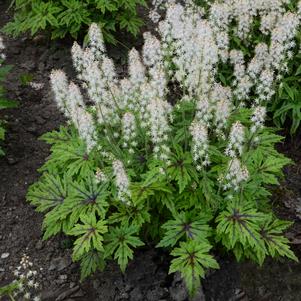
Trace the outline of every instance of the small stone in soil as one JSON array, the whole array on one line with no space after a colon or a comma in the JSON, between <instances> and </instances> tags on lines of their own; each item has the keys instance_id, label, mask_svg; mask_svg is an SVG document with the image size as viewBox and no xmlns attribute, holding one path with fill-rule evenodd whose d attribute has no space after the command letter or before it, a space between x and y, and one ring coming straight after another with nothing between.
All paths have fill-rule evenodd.
<instances>
[{"instance_id":1,"label":"small stone in soil","mask_svg":"<svg viewBox=\"0 0 301 301\"><path fill-rule=\"evenodd\" d=\"M84 297L85 296L85 292L84 291L80 289L81 290L76 291L75 293L70 296L73 298L77 298Z\"/></svg>"},{"instance_id":2,"label":"small stone in soil","mask_svg":"<svg viewBox=\"0 0 301 301\"><path fill-rule=\"evenodd\" d=\"M35 247L37 250L41 250L43 246L42 240L41 242L40 240L36 243Z\"/></svg>"},{"instance_id":3,"label":"small stone in soil","mask_svg":"<svg viewBox=\"0 0 301 301\"><path fill-rule=\"evenodd\" d=\"M5 259L9 257L10 254L8 253L4 253L2 254L1 255L1 259Z\"/></svg>"},{"instance_id":4,"label":"small stone in soil","mask_svg":"<svg viewBox=\"0 0 301 301\"><path fill-rule=\"evenodd\" d=\"M7 160L9 165L13 165L19 162L18 161L16 158L11 157L7 157Z\"/></svg>"},{"instance_id":5,"label":"small stone in soil","mask_svg":"<svg viewBox=\"0 0 301 301\"><path fill-rule=\"evenodd\" d=\"M141 291L139 287L135 287L137 288L134 288L132 292L130 294L130 301L138 301L143 300L143 296Z\"/></svg>"},{"instance_id":6,"label":"small stone in soil","mask_svg":"<svg viewBox=\"0 0 301 301\"><path fill-rule=\"evenodd\" d=\"M51 271L58 270L56 271L61 271L63 270L71 264L71 262L70 258L64 257L60 257L58 258L54 258L51 262L48 270Z\"/></svg>"},{"instance_id":7,"label":"small stone in soil","mask_svg":"<svg viewBox=\"0 0 301 301\"><path fill-rule=\"evenodd\" d=\"M36 126L34 125L27 128L27 130L28 132L33 134L37 134L38 130Z\"/></svg>"},{"instance_id":8,"label":"small stone in soil","mask_svg":"<svg viewBox=\"0 0 301 301\"><path fill-rule=\"evenodd\" d=\"M46 120L43 118L39 116L36 116L36 122L40 125L42 125L46 123Z\"/></svg>"},{"instance_id":9,"label":"small stone in soil","mask_svg":"<svg viewBox=\"0 0 301 301\"><path fill-rule=\"evenodd\" d=\"M93 283L93 287L96 291L100 286L100 281L98 279L94 279L96 280L93 280L92 285Z\"/></svg>"},{"instance_id":10,"label":"small stone in soil","mask_svg":"<svg viewBox=\"0 0 301 301\"><path fill-rule=\"evenodd\" d=\"M188 294L186 289L184 283L180 283L179 285L171 287L170 290L170 295L173 301L183 301L187 299L188 298Z\"/></svg>"},{"instance_id":11,"label":"small stone in soil","mask_svg":"<svg viewBox=\"0 0 301 301\"><path fill-rule=\"evenodd\" d=\"M149 290L148 291L146 297L148 301L155 301L159 300L164 297L165 297L167 292L162 288L160 287L156 287L156 288Z\"/></svg>"},{"instance_id":12,"label":"small stone in soil","mask_svg":"<svg viewBox=\"0 0 301 301\"><path fill-rule=\"evenodd\" d=\"M64 274L65 275L59 275L59 279L63 280L67 280L68 276Z\"/></svg>"},{"instance_id":13,"label":"small stone in soil","mask_svg":"<svg viewBox=\"0 0 301 301\"><path fill-rule=\"evenodd\" d=\"M79 286L76 286L76 287L69 289L60 294L55 300L56 301L61 301L72 295L79 290Z\"/></svg>"}]
</instances>

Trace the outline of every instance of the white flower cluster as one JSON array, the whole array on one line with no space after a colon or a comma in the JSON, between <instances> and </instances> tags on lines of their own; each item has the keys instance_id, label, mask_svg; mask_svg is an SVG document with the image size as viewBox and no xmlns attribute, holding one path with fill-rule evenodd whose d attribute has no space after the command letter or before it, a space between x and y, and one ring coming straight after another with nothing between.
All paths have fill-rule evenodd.
<instances>
[{"instance_id":1,"label":"white flower cluster","mask_svg":"<svg viewBox=\"0 0 301 301\"><path fill-rule=\"evenodd\" d=\"M165 96L167 83L165 72L164 61L163 53L160 41L148 32L143 34L145 42L143 49L143 60L144 64L148 67L149 79L149 83L150 87L153 91L155 97L163 98Z\"/></svg>"},{"instance_id":2,"label":"white flower cluster","mask_svg":"<svg viewBox=\"0 0 301 301\"><path fill-rule=\"evenodd\" d=\"M90 38L89 43L90 49L94 56L96 60L101 60L102 57L105 52L105 47L104 45L102 32L100 31L98 25L94 23L92 23L89 29L89 33L88 33Z\"/></svg>"},{"instance_id":3,"label":"white flower cluster","mask_svg":"<svg viewBox=\"0 0 301 301\"><path fill-rule=\"evenodd\" d=\"M93 120L91 115L87 111L79 87L72 82L69 85L66 74L60 70L53 70L50 76L52 90L58 107L64 113L66 117L71 119L74 124L77 128L80 136L86 143L88 152L92 150L95 147L96 143L94 136L95 129Z\"/></svg>"},{"instance_id":4,"label":"white flower cluster","mask_svg":"<svg viewBox=\"0 0 301 301\"><path fill-rule=\"evenodd\" d=\"M196 120L207 126L207 127L210 126L211 121L213 117L213 108L212 103L210 98L208 97L202 96L204 97L200 97L196 105Z\"/></svg>"},{"instance_id":5,"label":"white flower cluster","mask_svg":"<svg viewBox=\"0 0 301 301\"><path fill-rule=\"evenodd\" d=\"M227 127L228 119L232 111L233 107L231 100L232 96L232 90L228 87L224 87L217 83L212 85L210 94L207 97L203 96L197 103L196 120L200 122L204 125L208 127L215 126L215 130L217 134L221 137L225 138L224 129Z\"/></svg>"},{"instance_id":6,"label":"white flower cluster","mask_svg":"<svg viewBox=\"0 0 301 301\"><path fill-rule=\"evenodd\" d=\"M129 206L131 203L129 199L130 199L131 194L129 188L129 180L124 167L123 163L119 160L115 160L112 165L115 178L116 184L118 191L118 199Z\"/></svg>"},{"instance_id":7,"label":"white flower cluster","mask_svg":"<svg viewBox=\"0 0 301 301\"><path fill-rule=\"evenodd\" d=\"M192 96L204 97L209 95L213 78L216 71L216 65L218 61L218 47L215 41L214 34L209 22L203 18L201 12L187 9L186 11L183 6L179 4L172 4L167 9L165 21L160 22L159 29L162 39L164 49L169 49L168 55L172 57L172 64L177 68L173 77L176 81L180 82L184 89Z\"/></svg>"},{"instance_id":8,"label":"white flower cluster","mask_svg":"<svg viewBox=\"0 0 301 301\"><path fill-rule=\"evenodd\" d=\"M163 8L164 2L163 0L153 0L152 3L152 8L149 13L149 17L154 23L158 23L161 18L161 16L159 12L160 8Z\"/></svg>"},{"instance_id":9,"label":"white flower cluster","mask_svg":"<svg viewBox=\"0 0 301 301\"><path fill-rule=\"evenodd\" d=\"M140 56L139 52L134 48L129 52L129 69L130 81L129 88L132 85L137 88L139 88L146 81L145 74L145 67L142 62Z\"/></svg>"},{"instance_id":10,"label":"white flower cluster","mask_svg":"<svg viewBox=\"0 0 301 301\"><path fill-rule=\"evenodd\" d=\"M130 153L134 153L134 151L133 147L135 147L137 146L137 142L135 140L137 134L136 127L136 123L134 114L130 112L128 112L124 114L122 120L122 125L123 137L124 141L123 146L124 148L128 148Z\"/></svg>"},{"instance_id":11,"label":"white flower cluster","mask_svg":"<svg viewBox=\"0 0 301 301\"><path fill-rule=\"evenodd\" d=\"M250 129L251 133L253 134L257 132L257 131L263 127L265 121L266 113L266 108L262 106L259 106L254 108L253 114L251 118L251 120L253 123L253 124Z\"/></svg>"},{"instance_id":12,"label":"white flower cluster","mask_svg":"<svg viewBox=\"0 0 301 301\"><path fill-rule=\"evenodd\" d=\"M220 57L224 63L229 56L234 67L234 74L235 78L234 85L235 89L234 94L240 101L248 101L250 97L250 92L254 88L257 95L255 102L257 104L262 104L271 99L274 94L274 83L279 73L287 71L286 61L292 57L292 51L296 45L294 41L300 22L300 11L295 13L287 11L289 0L227 0L223 1L213 1L210 6L209 20L214 33ZM255 55L250 61L248 65L246 65L243 53L235 49L231 50L229 46L230 34L232 31L233 23L237 24L235 36L250 49L253 45L248 44L248 39L256 17L260 19L260 29L263 34L267 35L270 40L267 44L263 43L259 43L255 48Z\"/></svg>"},{"instance_id":13,"label":"white flower cluster","mask_svg":"<svg viewBox=\"0 0 301 301\"><path fill-rule=\"evenodd\" d=\"M95 104L99 123L115 123L119 121L118 115L117 113L118 107L116 99L119 93L119 89L116 85L116 74L113 62L106 56L101 32L97 25L93 24L90 26L94 29L89 31L89 39L94 42L90 47L83 49L75 42L72 49L73 64L78 73L78 78L83 81L83 88L86 88L89 97Z\"/></svg>"},{"instance_id":14,"label":"white flower cluster","mask_svg":"<svg viewBox=\"0 0 301 301\"><path fill-rule=\"evenodd\" d=\"M41 82L30 82L29 85L31 87L35 90L38 91L42 90L44 88L45 84Z\"/></svg>"},{"instance_id":15,"label":"white flower cluster","mask_svg":"<svg viewBox=\"0 0 301 301\"><path fill-rule=\"evenodd\" d=\"M17 300L22 300L39 301L41 300L40 296L36 292L40 286L38 280L38 272L33 269L33 264L27 255L23 255L19 266L15 270L13 275L17 278L13 281L17 284L17 289L13 293L13 297Z\"/></svg>"},{"instance_id":16,"label":"white flower cluster","mask_svg":"<svg viewBox=\"0 0 301 301\"><path fill-rule=\"evenodd\" d=\"M214 112L213 120L215 125L217 134L224 138L224 134L223 130L227 127L228 121L228 119L231 114L233 108L232 99L232 93L231 88L222 86L221 84L216 83L213 87L210 96L210 98L213 104L212 108Z\"/></svg>"},{"instance_id":17,"label":"white flower cluster","mask_svg":"<svg viewBox=\"0 0 301 301\"><path fill-rule=\"evenodd\" d=\"M1 66L3 61L4 61L6 57L4 53L3 52L5 48L4 41L3 43L3 39L0 35L0 66Z\"/></svg>"},{"instance_id":18,"label":"white flower cluster","mask_svg":"<svg viewBox=\"0 0 301 301\"><path fill-rule=\"evenodd\" d=\"M228 171L225 177L225 178L227 182L223 187L225 191L226 190L232 188L236 191L238 191L241 183L244 181L247 181L249 177L249 173L246 167L242 165L239 159L238 158L234 158L229 162Z\"/></svg>"},{"instance_id":19,"label":"white flower cluster","mask_svg":"<svg viewBox=\"0 0 301 301\"><path fill-rule=\"evenodd\" d=\"M287 12L281 16L278 20L271 34L270 54L272 67L275 70L285 71L286 67L284 63L287 58L291 58L290 50L294 48L295 44L294 39L297 33L298 26L300 25L300 15L291 12Z\"/></svg>"},{"instance_id":20,"label":"white flower cluster","mask_svg":"<svg viewBox=\"0 0 301 301\"><path fill-rule=\"evenodd\" d=\"M96 183L101 183L107 181L107 177L104 173L103 171L98 168L96 171L95 176Z\"/></svg>"},{"instance_id":21,"label":"white flower cluster","mask_svg":"<svg viewBox=\"0 0 301 301\"><path fill-rule=\"evenodd\" d=\"M232 126L229 137L229 142L225 152L227 156L231 158L229 162L228 169L225 176L223 180L225 180L227 184L224 184L224 190L232 188L237 191L241 182L246 181L249 177L249 173L247 167L243 166L239 158L242 154L245 140L245 130L242 124L237 120Z\"/></svg>"},{"instance_id":22,"label":"white flower cluster","mask_svg":"<svg viewBox=\"0 0 301 301\"><path fill-rule=\"evenodd\" d=\"M158 23L161 18L160 11L165 10L172 5L173 5L177 2L174 0L152 0L152 8L149 13L149 17L155 24ZM187 6L194 6L194 0L185 0L180 2L184 3ZM204 2L207 2L209 0L204 0Z\"/></svg>"},{"instance_id":23,"label":"white flower cluster","mask_svg":"<svg viewBox=\"0 0 301 301\"><path fill-rule=\"evenodd\" d=\"M65 73L63 71L59 70L53 70L50 75L50 81L52 89L56 103L59 109L69 117L68 107L66 105L67 100L68 96L68 80Z\"/></svg>"},{"instance_id":24,"label":"white flower cluster","mask_svg":"<svg viewBox=\"0 0 301 301\"><path fill-rule=\"evenodd\" d=\"M171 106L166 102L158 98L150 101L147 107L147 110L149 114L149 134L154 145L154 152L157 159L164 161L168 160L169 156L169 148L167 144L169 139L168 135L170 130L169 125L169 121L168 117L171 111Z\"/></svg>"},{"instance_id":25,"label":"white flower cluster","mask_svg":"<svg viewBox=\"0 0 301 301\"><path fill-rule=\"evenodd\" d=\"M237 156L237 155L241 156L243 151L243 145L245 138L244 128L242 124L238 121L237 122L233 124L230 133L229 138L229 142L225 152L229 157L233 158Z\"/></svg>"},{"instance_id":26,"label":"white flower cluster","mask_svg":"<svg viewBox=\"0 0 301 301\"><path fill-rule=\"evenodd\" d=\"M285 5L289 3L289 0L226 0L224 1L215 1L211 4L210 15L210 19L214 25L221 30L227 30L231 22L235 21L236 25L236 34L241 40L246 40L249 36L255 17L260 17L261 21L260 28L263 34L269 34L273 30L278 19L285 11Z\"/></svg>"},{"instance_id":27,"label":"white flower cluster","mask_svg":"<svg viewBox=\"0 0 301 301\"><path fill-rule=\"evenodd\" d=\"M197 165L197 169L197 170L201 170L203 166L207 166L210 164L208 152L209 143L208 142L208 130L205 125L199 122L194 121L191 125L190 127L190 131L192 136L192 149L193 159ZM201 165L199 165L199 161Z\"/></svg>"}]
</instances>

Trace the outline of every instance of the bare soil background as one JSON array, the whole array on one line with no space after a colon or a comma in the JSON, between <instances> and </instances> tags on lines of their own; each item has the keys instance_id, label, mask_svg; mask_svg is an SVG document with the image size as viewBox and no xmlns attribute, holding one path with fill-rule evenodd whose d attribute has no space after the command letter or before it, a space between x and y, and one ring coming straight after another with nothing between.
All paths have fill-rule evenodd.
<instances>
[{"instance_id":1,"label":"bare soil background","mask_svg":"<svg viewBox=\"0 0 301 301\"><path fill-rule=\"evenodd\" d=\"M125 276L114 263L108 265L105 272L99 273L82 283L79 282L79 267L71 261L69 242L65 237L59 236L48 241L42 241L42 215L35 212L33 208L26 202L25 197L28 186L37 180L39 176L37 169L42 166L49 154L49 147L38 139L42 134L59 127L65 121L57 109L51 95L48 83L49 73L54 68L62 68L72 76L73 72L69 49L73 41L53 42L41 36L34 39L23 37L16 39L5 37L7 64L13 65L13 69L10 73L5 84L8 98L20 101L17 109L1 111L0 116L8 121L8 132L5 144L6 156L0 159L0 286L8 283L13 279L12 272L19 262L24 253L30 256L35 266L43 269L41 273L41 283L43 300L54 301L67 300L98 301L143 301L187 301L187 294L178 276L174 277L168 275L169 258L166 254L149 246L137 252L135 259L130 263ZM232 257L219 253L218 260L221 266L221 270L210 272L203 282L203 288L194 300L222 301L249 300L260 301L301 300L301 265L287 260L276 261L268 260L261 268L251 263L236 263ZM293 244L294 251L301 259L301 132L292 140L288 139L279 149L294 160L296 164L285 168L286 177L281 186L275 189L271 200L278 215L283 218L296 222L287 234ZM110 47L109 54L117 62L119 74L125 73L126 50L119 47ZM10 19L10 15L6 10L9 4L7 1L0 1L0 28ZM43 84L43 89L36 91L26 84L26 78L32 78L33 82ZM141 47L141 38L135 43L131 39L126 41L127 45ZM1 259L2 253L10 253L7 258ZM150 24L143 29L152 29Z\"/></svg>"}]
</instances>

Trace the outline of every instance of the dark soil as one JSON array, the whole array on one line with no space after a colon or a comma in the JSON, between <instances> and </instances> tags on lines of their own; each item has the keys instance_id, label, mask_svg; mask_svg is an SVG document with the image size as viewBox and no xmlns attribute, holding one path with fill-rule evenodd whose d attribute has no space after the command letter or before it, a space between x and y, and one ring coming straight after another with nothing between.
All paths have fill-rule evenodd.
<instances>
[{"instance_id":1,"label":"dark soil","mask_svg":"<svg viewBox=\"0 0 301 301\"><path fill-rule=\"evenodd\" d=\"M71 45L70 41L56 42L50 41L41 36L34 39L26 38L13 39L5 38L7 49L7 63L14 66L5 84L9 98L20 101L19 108L2 112L0 118L5 118L8 122L8 134L5 144L6 156L0 159L0 287L13 279L12 272L19 262L24 253L30 256L35 266L41 268L41 283L43 300L81 300L85 301L96 300L102 301L119 300L140 301L144 300L153 301L165 300L186 301L187 295L179 278L168 276L168 259L166 255L150 247L137 252L135 259L130 264L124 276L115 264L109 264L105 272L99 274L80 284L78 265L71 262L68 241L63 237L57 237L48 241L42 241L41 223L43 218L24 200L28 186L37 180L39 176L37 170L45 161L50 152L48 146L38 139L42 134L58 127L64 120L56 108L49 90L48 77L52 68L62 68L72 75L72 69L69 52ZM281 300L301 300L301 264L284 260L280 262L269 261L261 268L251 263L236 263L234 259L225 256L218 259L222 269L212 272L203 282L203 289L207 300L219 301L236 300L272 301ZM285 169L286 178L280 187L275 190L272 201L278 215L283 218L295 221L294 225L287 235L292 240L294 251L301 256L301 221L301 152L300 148L301 138L297 136L294 141L288 141L279 148L297 163ZM111 48L110 54L119 64L119 73L124 72L124 52L117 48ZM0 4L0 28L10 19L6 11L8 3L3 0ZM26 83L26 77L37 83L43 83L44 87L37 92ZM201 290L195 300L200 301L204 298ZM2 253L10 253L7 258L1 259Z\"/></svg>"}]
</instances>

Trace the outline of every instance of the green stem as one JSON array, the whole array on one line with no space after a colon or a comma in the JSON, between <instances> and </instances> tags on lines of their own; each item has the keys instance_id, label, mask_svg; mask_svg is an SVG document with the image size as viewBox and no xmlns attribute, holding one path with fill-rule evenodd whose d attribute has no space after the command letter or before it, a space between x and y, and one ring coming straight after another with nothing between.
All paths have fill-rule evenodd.
<instances>
[{"instance_id":1,"label":"green stem","mask_svg":"<svg viewBox=\"0 0 301 301\"><path fill-rule=\"evenodd\" d=\"M8 295L11 301L15 301L14 297L9 293Z\"/></svg>"},{"instance_id":2,"label":"green stem","mask_svg":"<svg viewBox=\"0 0 301 301\"><path fill-rule=\"evenodd\" d=\"M184 130L185 128L184 133L184 151L187 151L187 146L188 148L187 142L188 144L187 137L187 129L186 120L186 116L185 111L182 111L182 118L184 126Z\"/></svg>"},{"instance_id":3,"label":"green stem","mask_svg":"<svg viewBox=\"0 0 301 301\"><path fill-rule=\"evenodd\" d=\"M121 110L119 106L113 93L109 84L108 85L108 81L106 81L107 86L113 99L113 101L118 111L121 112Z\"/></svg>"},{"instance_id":4,"label":"green stem","mask_svg":"<svg viewBox=\"0 0 301 301\"><path fill-rule=\"evenodd\" d=\"M227 174L232 166L233 160L233 158L230 158L231 162L230 160L230 163L227 168L225 175L227 175ZM221 179L223 180L219 183L218 194L219 196L220 192L222 183L224 181L225 177L225 176Z\"/></svg>"},{"instance_id":5,"label":"green stem","mask_svg":"<svg viewBox=\"0 0 301 301\"><path fill-rule=\"evenodd\" d=\"M119 147L115 144L111 129L109 128L107 123L105 119L105 117L103 113L100 105L99 104L98 108L102 117L102 120L103 118L105 128L108 134L108 139L110 144L114 147L116 152L121 159L122 157L122 153Z\"/></svg>"},{"instance_id":6,"label":"green stem","mask_svg":"<svg viewBox=\"0 0 301 301\"><path fill-rule=\"evenodd\" d=\"M16 2L16 0L12 0L9 6L6 11L8 12L15 4Z\"/></svg>"},{"instance_id":7,"label":"green stem","mask_svg":"<svg viewBox=\"0 0 301 301\"><path fill-rule=\"evenodd\" d=\"M119 44L129 51L131 50L129 47L120 41L116 39L115 39L118 44Z\"/></svg>"}]
</instances>

